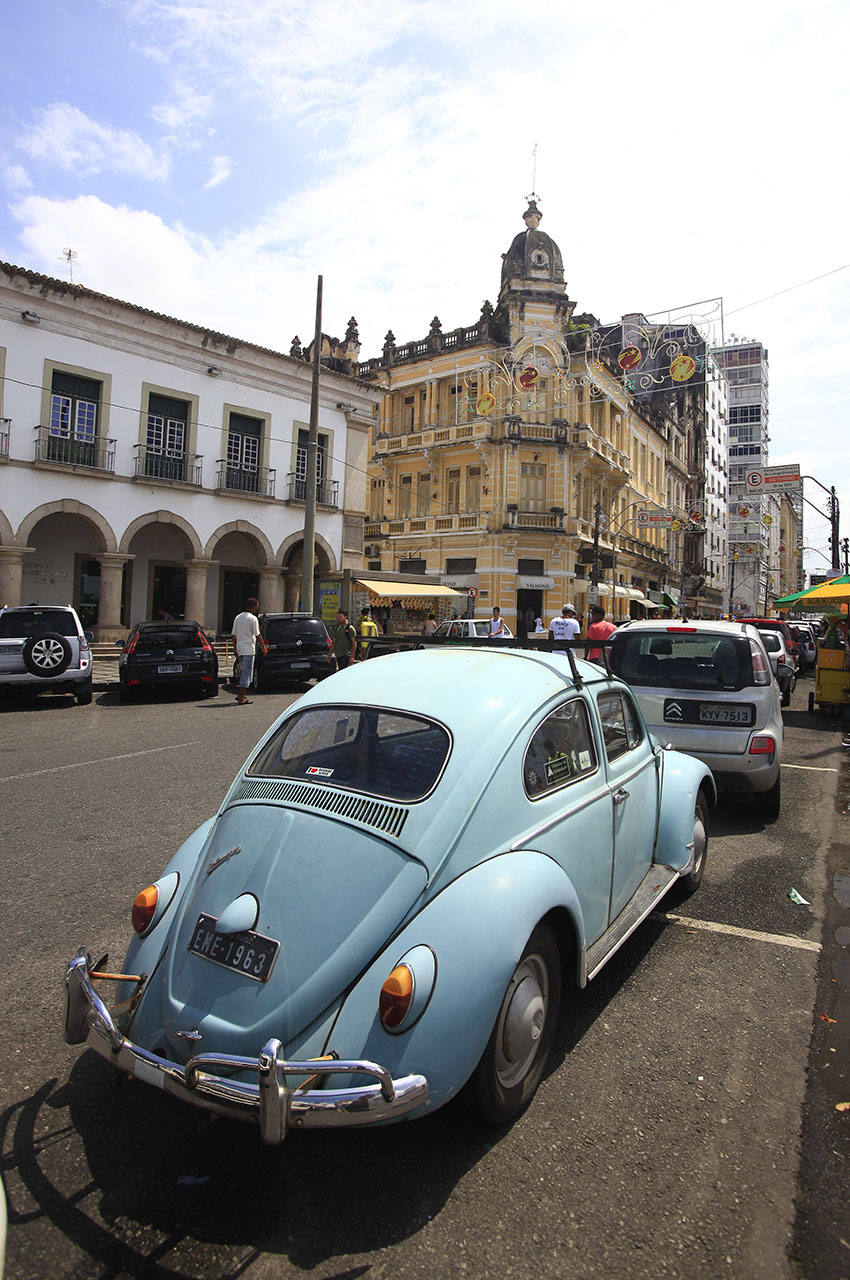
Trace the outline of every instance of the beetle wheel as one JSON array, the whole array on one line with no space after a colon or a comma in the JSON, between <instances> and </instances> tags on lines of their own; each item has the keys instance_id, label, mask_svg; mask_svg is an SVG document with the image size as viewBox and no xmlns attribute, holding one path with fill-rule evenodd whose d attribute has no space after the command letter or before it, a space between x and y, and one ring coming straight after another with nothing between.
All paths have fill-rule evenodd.
<instances>
[{"instance_id":1,"label":"beetle wheel","mask_svg":"<svg viewBox=\"0 0 850 1280\"><path fill-rule=\"evenodd\" d=\"M561 963L559 949L551 928L541 923L535 928L518 962L502 1001L493 1031L472 1080L473 1093L479 1114L488 1124L503 1125L514 1119L528 1106L542 1078L557 1023L561 988Z\"/></svg>"},{"instance_id":2,"label":"beetle wheel","mask_svg":"<svg viewBox=\"0 0 850 1280\"><path fill-rule=\"evenodd\" d=\"M708 824L707 807L704 795L701 791L695 803L693 823L694 862L691 871L681 878L681 886L686 894L694 893L702 881L708 846Z\"/></svg>"}]
</instances>

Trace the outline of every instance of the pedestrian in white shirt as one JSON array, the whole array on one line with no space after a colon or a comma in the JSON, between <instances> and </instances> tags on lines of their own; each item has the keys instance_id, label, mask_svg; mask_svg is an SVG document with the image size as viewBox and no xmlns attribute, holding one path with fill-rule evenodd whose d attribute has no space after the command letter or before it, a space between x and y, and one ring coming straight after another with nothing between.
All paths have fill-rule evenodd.
<instances>
[{"instance_id":1,"label":"pedestrian in white shirt","mask_svg":"<svg viewBox=\"0 0 850 1280\"><path fill-rule=\"evenodd\" d=\"M233 620L232 632L237 656L240 661L238 689L236 698L237 704L243 705L252 701L246 696L252 680L257 643L260 633L257 615L259 604L257 598L249 598L246 602L246 609Z\"/></svg>"},{"instance_id":2,"label":"pedestrian in white shirt","mask_svg":"<svg viewBox=\"0 0 850 1280\"><path fill-rule=\"evenodd\" d=\"M580 635L580 627L575 615L575 608L570 604L562 606L561 615L552 619L549 626L549 639L553 641L571 641ZM566 650L552 650L557 653L566 654Z\"/></svg>"}]
</instances>

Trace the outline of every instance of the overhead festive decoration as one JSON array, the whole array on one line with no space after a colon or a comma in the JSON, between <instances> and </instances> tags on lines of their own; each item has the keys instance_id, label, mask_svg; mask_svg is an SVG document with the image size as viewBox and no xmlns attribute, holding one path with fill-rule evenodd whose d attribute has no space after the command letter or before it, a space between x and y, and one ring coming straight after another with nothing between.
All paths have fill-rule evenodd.
<instances>
[{"instance_id":1,"label":"overhead festive decoration","mask_svg":"<svg viewBox=\"0 0 850 1280\"><path fill-rule=\"evenodd\" d=\"M520 385L524 390L528 390L536 385L539 377L539 371L537 367L533 366L526 366L521 372L518 380Z\"/></svg>"}]
</instances>

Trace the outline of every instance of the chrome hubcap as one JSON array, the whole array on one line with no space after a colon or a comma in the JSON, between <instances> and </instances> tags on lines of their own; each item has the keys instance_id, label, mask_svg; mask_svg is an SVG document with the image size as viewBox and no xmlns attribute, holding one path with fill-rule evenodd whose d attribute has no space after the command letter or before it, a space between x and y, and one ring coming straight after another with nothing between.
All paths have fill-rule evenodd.
<instances>
[{"instance_id":1,"label":"chrome hubcap","mask_svg":"<svg viewBox=\"0 0 850 1280\"><path fill-rule=\"evenodd\" d=\"M521 962L514 974L502 1005L496 1049L496 1072L502 1087L510 1088L521 1082L528 1072L535 1058L539 1040L545 1024L548 999L548 975L545 965L539 956L528 956Z\"/></svg>"}]
</instances>

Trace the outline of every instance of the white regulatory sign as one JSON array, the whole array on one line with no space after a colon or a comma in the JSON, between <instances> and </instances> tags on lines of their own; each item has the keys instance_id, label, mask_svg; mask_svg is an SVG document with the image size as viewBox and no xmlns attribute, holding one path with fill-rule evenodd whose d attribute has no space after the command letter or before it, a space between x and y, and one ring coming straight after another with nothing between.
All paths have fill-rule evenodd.
<instances>
[{"instance_id":1,"label":"white regulatory sign","mask_svg":"<svg viewBox=\"0 0 850 1280\"><path fill-rule=\"evenodd\" d=\"M801 488L801 480L799 464L787 464L782 466L759 468L752 468L746 475L746 486L748 492L779 492L796 491Z\"/></svg>"}]
</instances>

